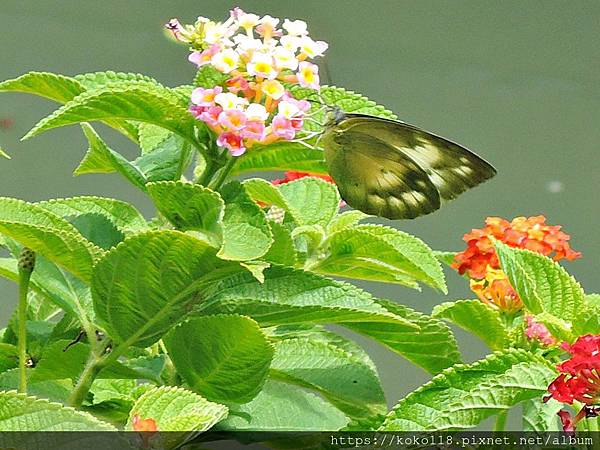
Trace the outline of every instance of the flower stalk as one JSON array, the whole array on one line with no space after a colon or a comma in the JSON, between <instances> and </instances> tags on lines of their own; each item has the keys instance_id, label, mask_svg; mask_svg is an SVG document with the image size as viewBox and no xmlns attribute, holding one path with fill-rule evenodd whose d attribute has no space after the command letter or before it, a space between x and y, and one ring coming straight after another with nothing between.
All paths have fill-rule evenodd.
<instances>
[{"instance_id":1,"label":"flower stalk","mask_svg":"<svg viewBox=\"0 0 600 450\"><path fill-rule=\"evenodd\" d=\"M35 252L25 247L21 252L18 262L19 284L18 321L18 348L19 370L19 380L18 391L25 394L27 390L27 375L26 371L28 363L27 348L27 330L26 326L27 320L28 295L30 279L35 266Z\"/></svg>"},{"instance_id":2,"label":"flower stalk","mask_svg":"<svg viewBox=\"0 0 600 450\"><path fill-rule=\"evenodd\" d=\"M215 176L208 185L208 187L216 191L219 190L229 175L235 165L236 161L235 157L228 157L227 161L223 167L217 172L216 177Z\"/></svg>"}]
</instances>

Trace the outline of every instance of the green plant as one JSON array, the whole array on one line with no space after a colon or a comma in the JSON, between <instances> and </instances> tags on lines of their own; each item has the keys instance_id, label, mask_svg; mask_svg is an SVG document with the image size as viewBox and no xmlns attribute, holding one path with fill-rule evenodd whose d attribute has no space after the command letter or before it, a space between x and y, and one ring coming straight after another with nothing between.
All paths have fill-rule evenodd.
<instances>
[{"instance_id":1,"label":"green plant","mask_svg":"<svg viewBox=\"0 0 600 450\"><path fill-rule=\"evenodd\" d=\"M70 76L34 72L0 83L0 92L29 92L63 104L28 133L26 139L57 127L80 124L90 146L75 174L117 172L150 197L156 207L156 217L146 220L133 206L120 200L87 196L30 203L10 198L0 198L0 243L11 255L0 259L0 274L20 283L20 307L0 335L0 431L18 430L22 414L35 416L40 429L202 431L215 427L222 430L445 430L475 426L485 418L526 402L526 418L534 429L546 428L557 406L540 400L555 375L556 351L535 347L523 337L523 309L509 317L478 300L439 305L431 316L369 294L334 277L394 283L418 290L422 285L447 292L441 264L450 254L433 251L417 237L382 225L360 223L370 217L358 211L340 211L340 194L326 176L327 168L317 141L325 117L320 104L306 102L315 91L314 66L304 65L307 72L264 89L275 96L281 85L292 112L283 111L278 125L273 105L265 103L250 136L228 135L221 123L196 119L202 114L214 114L202 102L228 88L253 89L209 64L201 64L193 85L170 88L145 75L104 72ZM587 296L561 267L542 256L496 243L501 264L528 312L560 339L570 341L585 333L598 333L596 296ZM324 327L333 323L373 339L436 376L404 399L389 413L376 368L364 350L353 341ZM394 114L357 93L326 85L320 89L319 101L351 111L394 119ZM464 365L447 319L481 336L495 352L480 362ZM140 156L131 162L106 144L89 122L105 123L140 146ZM316 176L287 174L295 180L275 185L259 177L236 181L235 176L275 170L309 173ZM220 25L205 21L192 28L169 23L178 38L194 43L199 29L206 33L218 31ZM580 309L590 312L584 325L575 320ZM206 56L209 47L193 53L196 63ZM188 112L191 93L198 97ZM313 40L315 53L324 46Z\"/></svg>"}]
</instances>

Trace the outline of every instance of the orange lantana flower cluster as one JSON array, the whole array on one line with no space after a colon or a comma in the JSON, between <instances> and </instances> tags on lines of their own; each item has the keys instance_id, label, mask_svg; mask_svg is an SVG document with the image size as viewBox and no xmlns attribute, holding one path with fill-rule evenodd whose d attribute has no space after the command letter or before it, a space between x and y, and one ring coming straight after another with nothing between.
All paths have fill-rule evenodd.
<instances>
[{"instance_id":1,"label":"orange lantana flower cluster","mask_svg":"<svg viewBox=\"0 0 600 450\"><path fill-rule=\"evenodd\" d=\"M551 257L555 260L565 259L572 260L580 257L581 253L574 251L569 244L570 236L562 231L560 226L546 225L546 218L542 215L530 217L517 217L511 221L498 217L487 217L484 228L474 229L464 235L463 239L467 244L467 248L455 256L452 266L461 274L467 274L471 281L471 288L481 300L505 312L512 313L522 308L522 303L500 267L499 261L491 237L512 247L526 249Z\"/></svg>"}]
</instances>

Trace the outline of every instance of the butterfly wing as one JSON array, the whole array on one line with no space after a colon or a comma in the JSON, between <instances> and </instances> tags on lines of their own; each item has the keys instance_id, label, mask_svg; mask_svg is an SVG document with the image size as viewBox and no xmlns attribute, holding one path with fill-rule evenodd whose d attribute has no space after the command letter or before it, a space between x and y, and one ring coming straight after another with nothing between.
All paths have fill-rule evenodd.
<instances>
[{"instance_id":1,"label":"butterfly wing","mask_svg":"<svg viewBox=\"0 0 600 450\"><path fill-rule=\"evenodd\" d=\"M322 138L326 159L332 177L338 186L342 196L351 207L393 219L412 218L433 212L440 207L441 201L450 200L467 190L494 176L496 171L490 164L460 145L405 123L361 114L345 114L342 118L327 127ZM385 207L368 205L377 195L387 202Z\"/></svg>"},{"instance_id":2,"label":"butterfly wing","mask_svg":"<svg viewBox=\"0 0 600 450\"><path fill-rule=\"evenodd\" d=\"M350 130L325 132L322 139L329 171L338 188L343 199L351 206L366 213L393 219L413 218L436 211L440 206L440 197L437 190L425 172L412 160L386 143L363 133Z\"/></svg>"}]
</instances>

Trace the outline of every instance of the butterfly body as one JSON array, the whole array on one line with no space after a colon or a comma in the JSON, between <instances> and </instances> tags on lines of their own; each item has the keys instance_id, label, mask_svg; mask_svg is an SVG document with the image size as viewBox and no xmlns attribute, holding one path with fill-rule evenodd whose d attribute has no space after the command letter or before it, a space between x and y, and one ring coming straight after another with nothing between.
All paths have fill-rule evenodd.
<instances>
[{"instance_id":1,"label":"butterfly body","mask_svg":"<svg viewBox=\"0 0 600 450\"><path fill-rule=\"evenodd\" d=\"M342 197L349 205L366 213L394 219L410 219L430 213L440 208L443 202L453 199L461 193L494 176L496 171L491 165L467 149L453 142L403 122L361 114L347 113L334 109L332 118L326 126L320 141L323 148L330 175L336 183Z\"/></svg>"}]
</instances>

